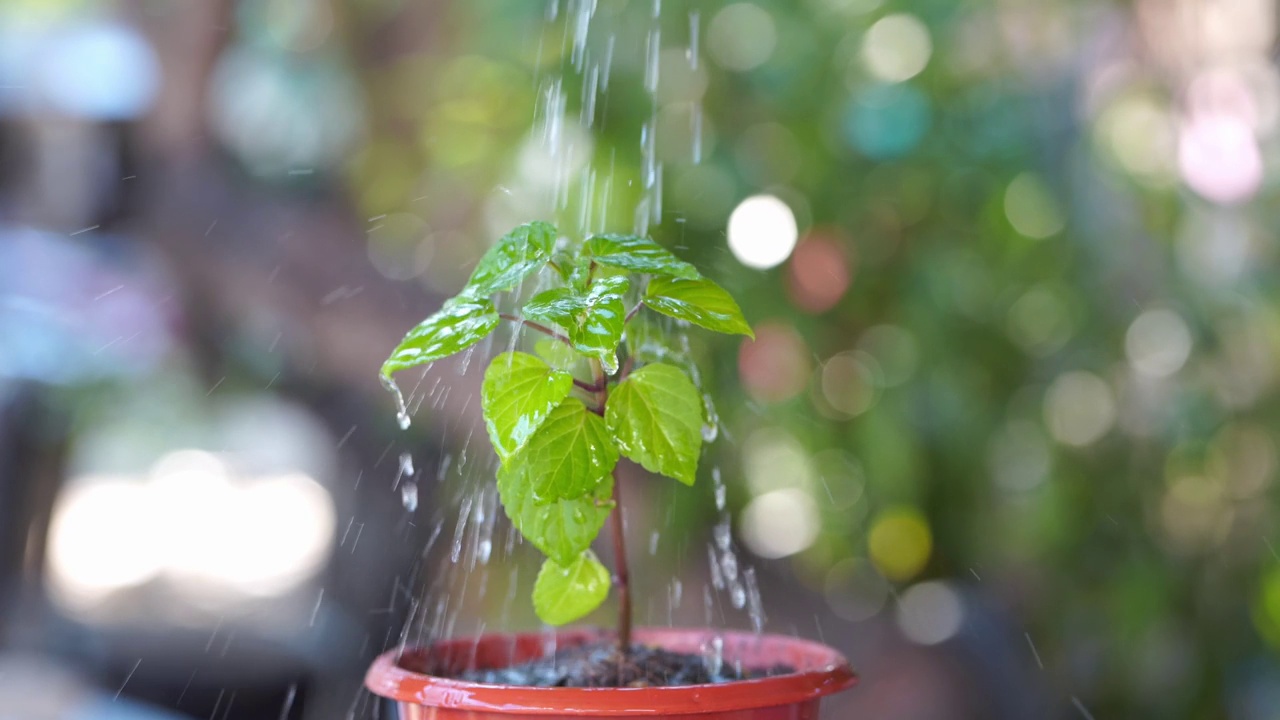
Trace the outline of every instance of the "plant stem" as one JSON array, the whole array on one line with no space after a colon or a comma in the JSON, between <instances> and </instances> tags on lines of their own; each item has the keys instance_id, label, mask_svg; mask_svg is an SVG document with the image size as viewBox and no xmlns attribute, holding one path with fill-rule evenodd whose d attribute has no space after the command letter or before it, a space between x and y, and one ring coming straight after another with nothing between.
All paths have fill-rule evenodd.
<instances>
[{"instance_id":1,"label":"plant stem","mask_svg":"<svg viewBox=\"0 0 1280 720\"><path fill-rule=\"evenodd\" d=\"M632 617L632 609L629 588L629 574L626 555L624 531L623 503L621 493L621 484L615 473L613 492L615 507L609 519L612 525L615 573L619 604L618 629L618 644L620 659L624 658L631 643Z\"/></svg>"},{"instance_id":2,"label":"plant stem","mask_svg":"<svg viewBox=\"0 0 1280 720\"><path fill-rule=\"evenodd\" d=\"M618 592L619 612L617 625L619 660L619 669L631 643L632 621L632 608L629 584L629 574L625 541L623 504L620 482L615 473L613 479L613 498L615 506L610 516L612 531L614 558L614 582ZM591 363L598 404L596 412L603 416L607 401L608 385L601 363L593 359Z\"/></svg>"},{"instance_id":3,"label":"plant stem","mask_svg":"<svg viewBox=\"0 0 1280 720\"><path fill-rule=\"evenodd\" d=\"M641 301L627 313L624 320L624 324L629 323L640 311L644 307L644 303L645 302Z\"/></svg>"},{"instance_id":4,"label":"plant stem","mask_svg":"<svg viewBox=\"0 0 1280 720\"><path fill-rule=\"evenodd\" d=\"M571 345L569 338L561 333L551 328L525 319L521 317L505 313L498 314L501 319L506 320L529 327L529 328L542 333L567 345Z\"/></svg>"}]
</instances>

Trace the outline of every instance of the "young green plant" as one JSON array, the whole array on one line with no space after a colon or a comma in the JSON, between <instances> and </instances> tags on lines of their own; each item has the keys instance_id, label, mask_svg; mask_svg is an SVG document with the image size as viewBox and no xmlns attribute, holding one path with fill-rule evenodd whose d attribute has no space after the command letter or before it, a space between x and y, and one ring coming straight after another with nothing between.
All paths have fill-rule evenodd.
<instances>
[{"instance_id":1,"label":"young green plant","mask_svg":"<svg viewBox=\"0 0 1280 720\"><path fill-rule=\"evenodd\" d=\"M662 361L643 362L647 355L628 345L628 331L643 308L714 331L753 336L736 303L726 291L648 237L597 234L574 249L559 241L556 229L546 222L533 222L514 229L484 255L461 292L407 334L380 370L388 382L395 372L435 361L472 347L506 320L547 335L537 355L511 351L496 356L486 370L481 393L482 410L491 443L501 463L496 482L505 512L519 532L546 556L533 590L533 606L540 619L555 626L575 621L598 607L616 585L619 603L618 636L621 649L630 647L631 601L623 528L621 494L613 473L620 456L687 485L694 484L706 420L702 395L682 367ZM528 277L545 272L551 288L530 296L516 314L500 313L493 297L518 289ZM589 548L611 517L615 559L612 576Z\"/></svg>"}]
</instances>

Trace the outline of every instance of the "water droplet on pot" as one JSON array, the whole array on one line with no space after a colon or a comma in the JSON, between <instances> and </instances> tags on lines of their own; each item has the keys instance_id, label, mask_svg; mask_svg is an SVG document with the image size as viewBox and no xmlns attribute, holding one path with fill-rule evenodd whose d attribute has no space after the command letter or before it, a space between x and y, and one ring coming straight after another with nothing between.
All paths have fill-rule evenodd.
<instances>
[{"instance_id":1,"label":"water droplet on pot","mask_svg":"<svg viewBox=\"0 0 1280 720\"><path fill-rule=\"evenodd\" d=\"M722 672L723 666L723 638L717 635L703 645L702 649L703 659L709 674L713 678L718 678Z\"/></svg>"}]
</instances>

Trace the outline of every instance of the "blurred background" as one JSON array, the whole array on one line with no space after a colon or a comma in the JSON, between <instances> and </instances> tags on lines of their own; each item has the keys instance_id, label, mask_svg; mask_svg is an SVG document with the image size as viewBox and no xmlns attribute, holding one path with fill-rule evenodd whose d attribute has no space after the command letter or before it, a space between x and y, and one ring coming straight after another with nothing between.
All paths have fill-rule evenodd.
<instances>
[{"instance_id":1,"label":"blurred background","mask_svg":"<svg viewBox=\"0 0 1280 720\"><path fill-rule=\"evenodd\" d=\"M734 292L757 331L755 342L688 333L722 424L692 492L632 471L630 537L646 623L752 627L822 639L849 654L863 682L825 707L833 718L1280 718L1280 535L1276 530L1278 290L1275 277L1280 108L1275 5L1267 0L665 0L201 0L9 0L0 6L0 718L371 718L382 709L359 685L378 651L435 637L537 627L527 600L538 560L500 517L476 394L484 363L458 359L403 379L414 421L404 432L376 370L403 333L461 287L474 261L508 228L531 219L554 220L571 239L600 230L648 233Z\"/></svg>"}]
</instances>

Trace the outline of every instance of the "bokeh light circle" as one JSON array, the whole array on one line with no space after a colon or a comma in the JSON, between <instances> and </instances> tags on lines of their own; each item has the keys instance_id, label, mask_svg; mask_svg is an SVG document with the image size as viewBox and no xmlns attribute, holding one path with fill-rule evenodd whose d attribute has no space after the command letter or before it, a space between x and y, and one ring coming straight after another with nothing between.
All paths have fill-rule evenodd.
<instances>
[{"instance_id":1,"label":"bokeh light circle","mask_svg":"<svg viewBox=\"0 0 1280 720\"><path fill-rule=\"evenodd\" d=\"M902 82L920 74L928 64L932 51L932 44L927 27L915 15L900 13L886 16L877 21L867 32L863 40L861 58L868 72L877 79L888 82Z\"/></svg>"},{"instance_id":2,"label":"bokeh light circle","mask_svg":"<svg viewBox=\"0 0 1280 720\"><path fill-rule=\"evenodd\" d=\"M1046 424L1054 438L1061 443L1074 446L1087 446L1098 440L1110 430L1116 419L1116 408L1114 396L1108 384L1096 375L1083 371L1074 371L1062 374L1052 382L1046 394L1044 408Z\"/></svg>"},{"instance_id":3,"label":"bokeh light circle","mask_svg":"<svg viewBox=\"0 0 1280 720\"><path fill-rule=\"evenodd\" d=\"M887 579L898 581L909 580L923 570L929 559L932 551L932 534L923 516L914 508L906 506L889 507L880 512L873 521L868 536L868 550L874 564Z\"/></svg>"},{"instance_id":4,"label":"bokeh light circle","mask_svg":"<svg viewBox=\"0 0 1280 720\"><path fill-rule=\"evenodd\" d=\"M904 635L914 642L923 645L936 645L953 637L963 624L964 608L960 597L947 583L935 582L918 583L905 591L898 606L897 622Z\"/></svg>"},{"instance_id":5,"label":"bokeh light circle","mask_svg":"<svg viewBox=\"0 0 1280 720\"><path fill-rule=\"evenodd\" d=\"M1192 347L1191 334L1186 324L1178 314L1168 310L1149 310L1138 316L1128 328L1125 338L1125 351L1130 363L1138 372L1151 377L1166 377L1179 371L1189 358Z\"/></svg>"},{"instance_id":6,"label":"bokeh light circle","mask_svg":"<svg viewBox=\"0 0 1280 720\"><path fill-rule=\"evenodd\" d=\"M769 269L782 263L790 256L798 241L798 229L794 213L786 203L773 195L754 195L743 200L730 215L727 231L729 248L733 254L743 265L758 269Z\"/></svg>"},{"instance_id":7,"label":"bokeh light circle","mask_svg":"<svg viewBox=\"0 0 1280 720\"><path fill-rule=\"evenodd\" d=\"M753 499L744 509L741 516L742 536L747 547L758 556L766 558L778 558L790 556L808 548L816 539L821 525L817 505L812 497L806 491L794 488L768 492Z\"/></svg>"},{"instance_id":8,"label":"bokeh light circle","mask_svg":"<svg viewBox=\"0 0 1280 720\"><path fill-rule=\"evenodd\" d=\"M777 42L777 30L772 15L757 5L746 2L731 4L720 10L712 19L707 32L707 48L713 60L726 69L737 71L749 71L765 63L773 53Z\"/></svg>"}]
</instances>

